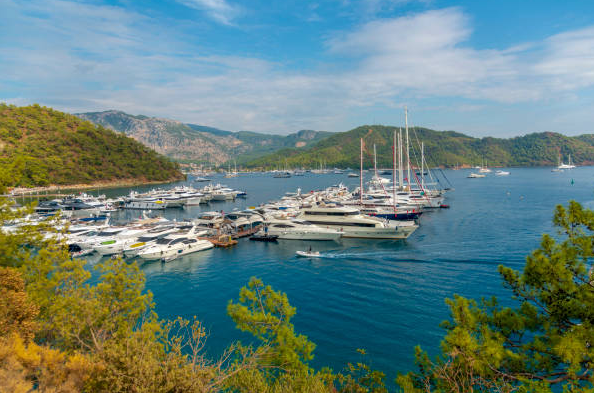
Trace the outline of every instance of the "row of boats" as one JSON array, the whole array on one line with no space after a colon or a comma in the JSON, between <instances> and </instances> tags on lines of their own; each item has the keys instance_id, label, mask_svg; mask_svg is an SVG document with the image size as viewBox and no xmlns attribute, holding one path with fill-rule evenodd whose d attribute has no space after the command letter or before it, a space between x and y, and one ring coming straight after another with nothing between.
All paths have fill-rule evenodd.
<instances>
[{"instance_id":1,"label":"row of boats","mask_svg":"<svg viewBox=\"0 0 594 393\"><path fill-rule=\"evenodd\" d=\"M377 179L372 179L362 193L358 188L352 191L341 184L317 191L288 193L278 200L240 211L236 210L227 213L214 211L201 213L197 217L181 222L171 221L161 217L149 218L144 212L143 217L123 225L112 224L109 215L103 220L68 219L63 217L63 222L45 235L49 237L58 237L66 243L74 257L96 253L102 256L119 255L129 258L171 260L187 254L203 251L221 244L221 238L237 238L247 236L265 237L286 240L338 241L343 238L382 239L407 239L419 226L419 217L428 209L442 206L444 195L423 190L400 189L390 194L390 186ZM44 213L0 229L4 231L18 230L19 225L46 218Z\"/></svg>"},{"instance_id":2,"label":"row of boats","mask_svg":"<svg viewBox=\"0 0 594 393\"><path fill-rule=\"evenodd\" d=\"M109 199L104 195L94 196L83 193L76 196L72 195L64 198L40 202L35 209L37 213L45 215L52 215L59 211L70 218L102 220L106 218L106 214L122 209L151 210L162 210L170 208L180 208L207 204L212 201L232 201L238 198L246 197L246 192L230 188L220 184L210 184L200 189L188 186L179 186L168 190L160 189L154 189L144 193L140 193L132 190L128 195Z\"/></svg>"}]
</instances>

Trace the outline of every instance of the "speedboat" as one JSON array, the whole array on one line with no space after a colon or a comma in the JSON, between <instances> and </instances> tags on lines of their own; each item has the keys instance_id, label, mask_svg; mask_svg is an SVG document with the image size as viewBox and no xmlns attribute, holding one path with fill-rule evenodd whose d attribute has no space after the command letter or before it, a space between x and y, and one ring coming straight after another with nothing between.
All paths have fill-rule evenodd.
<instances>
[{"instance_id":1,"label":"speedboat","mask_svg":"<svg viewBox=\"0 0 594 393\"><path fill-rule=\"evenodd\" d=\"M497 170L495 173L496 176L506 176L510 174L510 172L501 170Z\"/></svg>"},{"instance_id":2,"label":"speedboat","mask_svg":"<svg viewBox=\"0 0 594 393\"><path fill-rule=\"evenodd\" d=\"M318 251L296 251L296 255L302 257L316 258L321 256L320 252Z\"/></svg>"},{"instance_id":3,"label":"speedboat","mask_svg":"<svg viewBox=\"0 0 594 393\"><path fill-rule=\"evenodd\" d=\"M483 178L487 176L483 174L474 173L472 173L468 175L467 178Z\"/></svg>"}]
</instances>

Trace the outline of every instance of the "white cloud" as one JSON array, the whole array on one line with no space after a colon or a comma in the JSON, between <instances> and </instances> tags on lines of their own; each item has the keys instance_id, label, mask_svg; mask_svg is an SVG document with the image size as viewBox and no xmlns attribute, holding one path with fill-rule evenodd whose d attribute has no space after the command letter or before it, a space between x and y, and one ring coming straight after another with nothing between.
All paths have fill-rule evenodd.
<instances>
[{"instance_id":1,"label":"white cloud","mask_svg":"<svg viewBox=\"0 0 594 393\"><path fill-rule=\"evenodd\" d=\"M518 44L509 48L475 49L468 42L473 30L471 20L458 8L435 10L395 18L370 21L344 33L338 33L326 42L328 63L316 69L296 71L287 68L282 64L249 57L215 55L199 50L193 43L182 42L152 18L117 7L72 2L65 0L36 0L24 4L15 0L1 0L4 13L0 25L12 39L0 42L0 100L37 102L71 112L118 109L132 113L158 116L234 130L246 129L285 133L304 128L338 130L369 121L369 117L347 124L345 119L354 113L371 113L379 107L392 108L406 102L439 99L461 112L478 111L488 103L540 103L560 94L575 94L594 85L594 27L555 35L538 42ZM222 6L221 11L231 21L233 17Z\"/></svg>"},{"instance_id":2,"label":"white cloud","mask_svg":"<svg viewBox=\"0 0 594 393\"><path fill-rule=\"evenodd\" d=\"M223 24L231 25L233 20L240 15L241 12L239 7L231 4L224 0L175 0L188 7L204 11L215 20Z\"/></svg>"}]
</instances>

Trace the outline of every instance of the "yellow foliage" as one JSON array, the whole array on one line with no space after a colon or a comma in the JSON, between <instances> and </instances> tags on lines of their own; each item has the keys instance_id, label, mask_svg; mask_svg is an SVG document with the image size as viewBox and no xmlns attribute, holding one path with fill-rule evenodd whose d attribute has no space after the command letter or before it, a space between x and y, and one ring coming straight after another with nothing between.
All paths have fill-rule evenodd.
<instances>
[{"instance_id":1,"label":"yellow foliage","mask_svg":"<svg viewBox=\"0 0 594 393\"><path fill-rule=\"evenodd\" d=\"M0 393L12 393L29 392L34 388L45 393L67 393L80 392L91 373L98 368L88 357L80 354L69 354L44 346L38 345L32 342L28 343L17 333L13 333L12 335L0 338Z\"/></svg>"}]
</instances>

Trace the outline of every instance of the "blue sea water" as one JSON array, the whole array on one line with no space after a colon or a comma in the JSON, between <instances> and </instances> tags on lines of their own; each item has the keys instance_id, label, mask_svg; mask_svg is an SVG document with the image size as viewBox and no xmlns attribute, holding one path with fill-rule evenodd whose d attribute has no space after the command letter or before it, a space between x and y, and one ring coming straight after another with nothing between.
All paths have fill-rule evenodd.
<instances>
[{"instance_id":1,"label":"blue sea water","mask_svg":"<svg viewBox=\"0 0 594 393\"><path fill-rule=\"evenodd\" d=\"M164 318L197 316L210 332L207 349L214 357L236 339L250 341L250 337L237 330L226 312L228 300L237 299L239 289L255 276L287 294L297 313L293 320L297 332L307 335L316 345L314 367L329 366L339 372L347 363L362 360L356 348L364 348L374 368L384 371L390 381L401 371L413 369L414 346L420 345L434 355L445 332L438 325L449 316L444 299L457 294L472 298L495 296L510 300L510 294L502 285L496 266L502 264L521 270L527 254L538 246L542 232L555 233L551 221L555 206L573 199L594 208L594 167L583 167L562 173L554 173L548 168L511 168L511 176L497 177L491 174L481 179L466 179L470 170L444 171L455 189L447 193L446 203L452 207L429 212L422 216L420 228L406 241L377 241L345 240L334 242L281 241L277 244L252 242L244 238L232 249L214 249L186 256L168 263L154 262L140 265L146 276L148 290L153 291L157 314ZM329 174L277 179L267 174L250 174L228 179L217 177L213 179L247 192L248 198L231 203L224 202L182 210L168 210L164 214L171 218L195 217L200 211L241 209L279 198L286 192L300 188L306 192L342 182L352 187L358 185L358 179L348 179L346 175ZM311 246L324 254L320 259L295 258L295 252ZM131 218L139 212L121 212L121 218ZM122 194L126 190L109 190L110 195Z\"/></svg>"}]
</instances>

